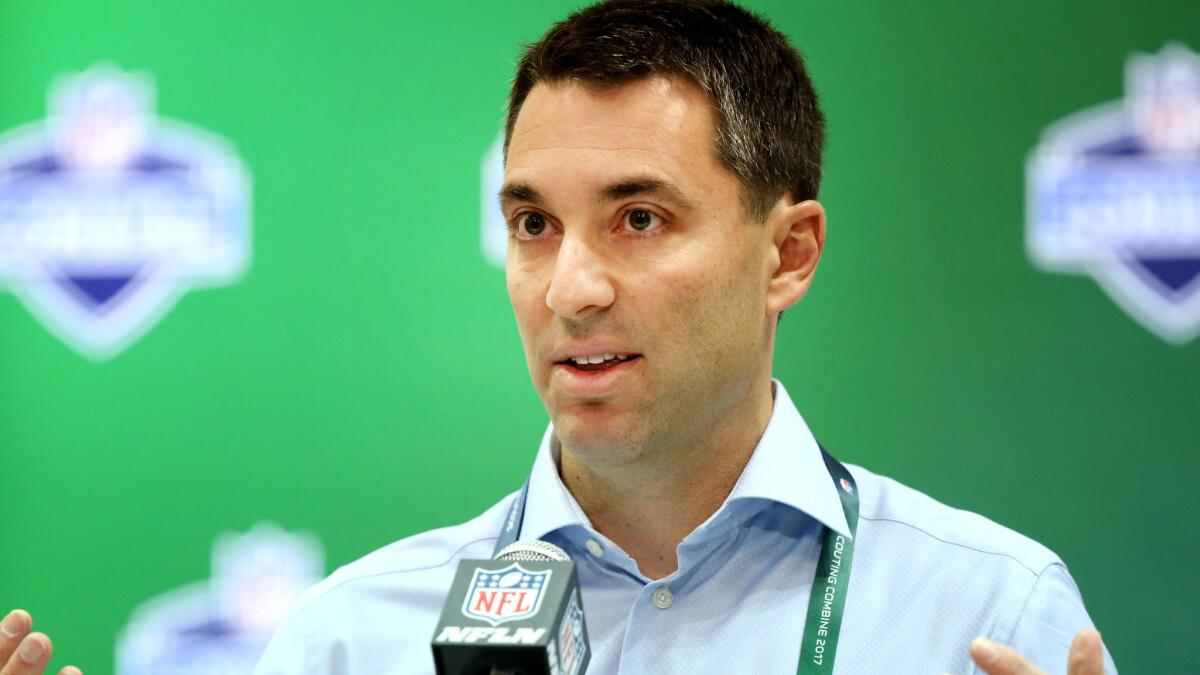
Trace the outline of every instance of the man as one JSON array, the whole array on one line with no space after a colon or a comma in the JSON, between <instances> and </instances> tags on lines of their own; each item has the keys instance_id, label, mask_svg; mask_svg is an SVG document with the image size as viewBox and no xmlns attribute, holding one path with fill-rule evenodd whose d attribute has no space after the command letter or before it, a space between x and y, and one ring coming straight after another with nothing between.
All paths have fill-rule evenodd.
<instances>
[{"instance_id":1,"label":"man","mask_svg":"<svg viewBox=\"0 0 1200 675\"><path fill-rule=\"evenodd\" d=\"M506 130L505 182L500 197L510 230L507 284L533 383L551 419L529 479L521 536L561 545L577 563L592 649L591 673L793 672L801 658L802 639L817 628L805 618L814 587L825 593L825 574L814 580L825 539L853 548L835 664L837 673L965 672L976 667L990 673L1040 673L1017 652L1051 670L1079 675L1115 671L1061 560L1040 545L973 514L957 511L857 466L838 482L782 384L770 379L775 331L781 313L804 297L817 268L825 238L825 213L817 200L824 123L801 59L765 22L728 3L664 1L606 2L570 16L525 53L513 84ZM402 540L339 570L308 593L273 639L258 668L259 674L431 672L430 638L458 559L489 558L515 493L466 524ZM840 492L858 498L858 514L843 509Z\"/></svg>"}]
</instances>

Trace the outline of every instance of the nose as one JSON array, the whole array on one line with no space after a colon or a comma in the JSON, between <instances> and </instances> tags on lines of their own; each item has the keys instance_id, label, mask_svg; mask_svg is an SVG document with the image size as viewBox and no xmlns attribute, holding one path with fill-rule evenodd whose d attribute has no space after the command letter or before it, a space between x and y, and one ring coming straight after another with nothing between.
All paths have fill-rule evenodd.
<instances>
[{"instance_id":1,"label":"nose","mask_svg":"<svg viewBox=\"0 0 1200 675\"><path fill-rule=\"evenodd\" d=\"M556 314L564 318L576 319L610 307L615 298L615 290L601 258L586 237L580 234L567 235L563 239L558 249L551 281L546 297L547 306Z\"/></svg>"}]
</instances>

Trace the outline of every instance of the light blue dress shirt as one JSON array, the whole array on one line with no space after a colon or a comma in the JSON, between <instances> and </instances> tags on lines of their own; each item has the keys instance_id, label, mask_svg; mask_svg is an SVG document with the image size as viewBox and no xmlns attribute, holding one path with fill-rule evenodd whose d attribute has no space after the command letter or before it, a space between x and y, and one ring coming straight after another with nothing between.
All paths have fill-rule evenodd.
<instances>
[{"instance_id":1,"label":"light blue dress shirt","mask_svg":"<svg viewBox=\"0 0 1200 675\"><path fill-rule=\"evenodd\" d=\"M576 560L593 657L588 673L674 674L717 673L795 673L823 526L849 534L841 504L812 434L778 381L772 417L745 470L722 507L678 546L678 571L660 580L647 579L628 555L595 529L559 478L553 428L547 430L532 471L521 539L541 538L561 546ZM860 492L860 518L835 671L838 675L897 673L978 673L968 655L968 643L979 634L1009 644L1050 673L1065 673L1069 645L1076 631L1092 626L1078 590L1058 556L1041 545L976 514L950 508L892 480L850 464ZM272 640L255 672L260 675L333 673L338 674L433 673L430 640L459 559L489 557L515 492L470 522L406 538L343 567L305 594ZM1106 650L1106 672L1117 673Z\"/></svg>"}]
</instances>

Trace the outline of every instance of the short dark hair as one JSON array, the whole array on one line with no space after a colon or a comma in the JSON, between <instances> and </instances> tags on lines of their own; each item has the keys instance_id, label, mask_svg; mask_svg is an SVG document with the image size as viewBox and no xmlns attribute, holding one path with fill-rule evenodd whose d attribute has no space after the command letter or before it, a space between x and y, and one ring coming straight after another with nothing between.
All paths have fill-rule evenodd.
<instances>
[{"instance_id":1,"label":"short dark hair","mask_svg":"<svg viewBox=\"0 0 1200 675\"><path fill-rule=\"evenodd\" d=\"M574 81L597 87L613 87L654 75L684 76L699 86L712 102L716 121L715 150L718 160L740 179L746 212L758 220L764 219L781 194L789 190L797 201L815 198L819 189L825 122L801 56L767 20L724 0L607 0L578 11L553 26L539 41L525 48L511 86L505 129L505 157L520 107L535 84Z\"/></svg>"}]
</instances>

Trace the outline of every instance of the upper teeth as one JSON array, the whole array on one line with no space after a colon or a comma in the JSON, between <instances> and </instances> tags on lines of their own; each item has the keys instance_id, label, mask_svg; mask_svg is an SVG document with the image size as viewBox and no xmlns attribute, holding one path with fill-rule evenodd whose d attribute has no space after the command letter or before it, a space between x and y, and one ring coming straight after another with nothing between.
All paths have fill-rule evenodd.
<instances>
[{"instance_id":1,"label":"upper teeth","mask_svg":"<svg viewBox=\"0 0 1200 675\"><path fill-rule=\"evenodd\" d=\"M570 360L578 364L597 364L602 363L605 361L620 358L627 358L626 356L609 353L595 355L574 357L570 357Z\"/></svg>"}]
</instances>

